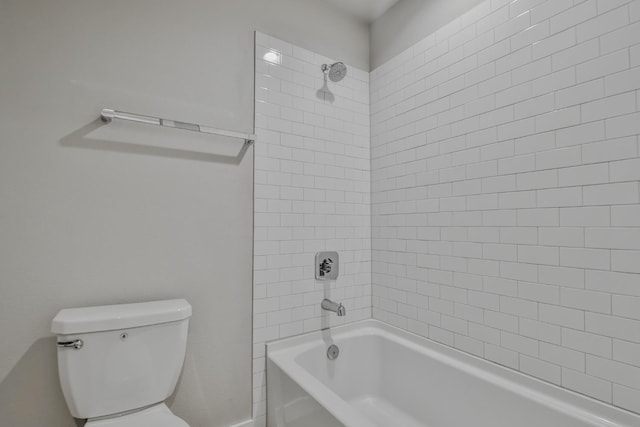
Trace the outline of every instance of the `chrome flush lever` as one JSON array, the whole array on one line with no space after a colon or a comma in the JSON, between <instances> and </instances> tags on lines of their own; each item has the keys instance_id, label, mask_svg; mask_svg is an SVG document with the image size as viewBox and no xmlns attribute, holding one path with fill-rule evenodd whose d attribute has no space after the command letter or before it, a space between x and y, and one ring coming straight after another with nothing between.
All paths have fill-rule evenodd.
<instances>
[{"instance_id":1,"label":"chrome flush lever","mask_svg":"<svg viewBox=\"0 0 640 427\"><path fill-rule=\"evenodd\" d=\"M57 342L57 347L62 348L72 348L78 350L82 348L84 344L82 340L78 338L78 340L62 342Z\"/></svg>"}]
</instances>

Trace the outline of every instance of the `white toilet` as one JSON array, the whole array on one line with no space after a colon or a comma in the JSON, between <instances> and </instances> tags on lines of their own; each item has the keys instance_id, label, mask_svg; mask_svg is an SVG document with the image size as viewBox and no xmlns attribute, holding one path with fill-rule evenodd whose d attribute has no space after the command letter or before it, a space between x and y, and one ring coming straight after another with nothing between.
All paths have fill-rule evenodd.
<instances>
[{"instance_id":1,"label":"white toilet","mask_svg":"<svg viewBox=\"0 0 640 427\"><path fill-rule=\"evenodd\" d=\"M189 427L187 423L173 414L163 402L173 393L183 365L186 348L188 326L192 311L190 304L182 299L152 302L68 309L61 310L52 321L52 332L58 335L58 368L62 390L71 413L75 418L88 419L85 427Z\"/></svg>"}]
</instances>

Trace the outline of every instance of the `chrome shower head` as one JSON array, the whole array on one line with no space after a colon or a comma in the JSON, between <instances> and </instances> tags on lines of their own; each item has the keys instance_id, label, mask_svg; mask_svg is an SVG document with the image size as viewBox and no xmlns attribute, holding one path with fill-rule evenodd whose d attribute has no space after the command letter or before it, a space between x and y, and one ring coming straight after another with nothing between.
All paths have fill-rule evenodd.
<instances>
[{"instance_id":1,"label":"chrome shower head","mask_svg":"<svg viewBox=\"0 0 640 427\"><path fill-rule=\"evenodd\" d=\"M346 76L347 72L347 68L343 62L337 62L331 65L323 64L321 68L324 73L328 74L330 80L334 82L338 82L342 80Z\"/></svg>"}]
</instances>

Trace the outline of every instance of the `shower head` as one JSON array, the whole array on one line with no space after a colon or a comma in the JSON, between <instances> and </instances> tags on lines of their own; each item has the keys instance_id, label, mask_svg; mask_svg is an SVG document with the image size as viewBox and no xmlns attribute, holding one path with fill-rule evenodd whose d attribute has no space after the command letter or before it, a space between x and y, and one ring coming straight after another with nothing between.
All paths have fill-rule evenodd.
<instances>
[{"instance_id":1,"label":"shower head","mask_svg":"<svg viewBox=\"0 0 640 427\"><path fill-rule=\"evenodd\" d=\"M347 68L343 62L337 62L331 65L323 64L321 68L324 73L328 74L330 80L334 82L338 82L342 80L346 76L347 72Z\"/></svg>"}]
</instances>

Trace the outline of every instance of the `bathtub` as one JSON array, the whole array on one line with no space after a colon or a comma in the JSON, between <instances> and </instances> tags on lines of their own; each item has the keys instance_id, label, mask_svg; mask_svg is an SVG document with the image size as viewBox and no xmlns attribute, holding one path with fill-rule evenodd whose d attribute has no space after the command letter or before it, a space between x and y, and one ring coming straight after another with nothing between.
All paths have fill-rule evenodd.
<instances>
[{"instance_id":1,"label":"bathtub","mask_svg":"<svg viewBox=\"0 0 640 427\"><path fill-rule=\"evenodd\" d=\"M640 427L639 416L538 380L374 320L368 320L278 341L267 344L267 427L584 427L599 426ZM328 360L327 349L332 344L337 345L340 352L336 360Z\"/></svg>"}]
</instances>

